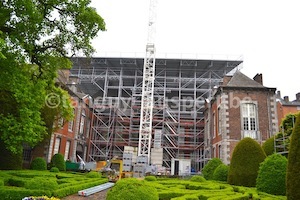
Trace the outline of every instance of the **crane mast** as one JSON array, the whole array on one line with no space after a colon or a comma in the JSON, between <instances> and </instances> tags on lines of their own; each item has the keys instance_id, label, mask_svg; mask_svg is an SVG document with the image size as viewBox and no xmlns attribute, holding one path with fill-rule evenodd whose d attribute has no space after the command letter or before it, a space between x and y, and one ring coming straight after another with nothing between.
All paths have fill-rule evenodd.
<instances>
[{"instance_id":1,"label":"crane mast","mask_svg":"<svg viewBox=\"0 0 300 200\"><path fill-rule=\"evenodd\" d=\"M150 160L150 155L152 135L152 119L153 115L154 95L154 90L155 68L155 48L154 39L156 28L155 30L156 14L156 0L150 0L149 20L148 27L148 34L146 48L146 54L144 59L143 74L142 92L141 103L141 111L140 120L139 135L138 152L138 156L143 156L148 157L148 164Z\"/></svg>"}]
</instances>

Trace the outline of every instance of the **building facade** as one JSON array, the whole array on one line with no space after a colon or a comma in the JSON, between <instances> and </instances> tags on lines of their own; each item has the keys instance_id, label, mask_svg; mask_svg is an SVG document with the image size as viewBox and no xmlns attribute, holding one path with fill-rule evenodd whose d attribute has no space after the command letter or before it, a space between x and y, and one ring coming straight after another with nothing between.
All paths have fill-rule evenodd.
<instances>
[{"instance_id":1,"label":"building facade","mask_svg":"<svg viewBox=\"0 0 300 200\"><path fill-rule=\"evenodd\" d=\"M224 77L222 84L214 89L211 99L208 100L206 104L205 119L206 123L205 128L205 153L213 157L218 157L226 164L230 164L231 155L237 143L246 136L254 139L261 144L267 139L273 135L278 131L278 123L276 101L275 88L269 88L262 85L262 74L257 74L254 78L254 80L246 76L239 71L237 71L232 75L228 75Z\"/></svg>"}]
</instances>

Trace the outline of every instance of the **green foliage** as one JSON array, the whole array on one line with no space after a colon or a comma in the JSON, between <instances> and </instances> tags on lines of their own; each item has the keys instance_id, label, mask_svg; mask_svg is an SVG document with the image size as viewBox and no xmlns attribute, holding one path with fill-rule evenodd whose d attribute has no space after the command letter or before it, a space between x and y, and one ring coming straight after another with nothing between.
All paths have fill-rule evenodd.
<instances>
[{"instance_id":1,"label":"green foliage","mask_svg":"<svg viewBox=\"0 0 300 200\"><path fill-rule=\"evenodd\" d=\"M228 174L229 168L230 167L224 164L222 164L218 166L215 170L213 174L213 180L222 181L227 181Z\"/></svg>"},{"instance_id":2,"label":"green foliage","mask_svg":"<svg viewBox=\"0 0 300 200\"><path fill-rule=\"evenodd\" d=\"M89 172L86 176L88 178L101 178L101 173L94 171Z\"/></svg>"},{"instance_id":3,"label":"green foliage","mask_svg":"<svg viewBox=\"0 0 300 200\"><path fill-rule=\"evenodd\" d=\"M141 200L145 199L150 200L157 200L159 199L158 194L156 189L147 182L135 179L136 178L125 178L127 179L122 179L118 181L114 187L110 190L108 191L106 200L125 200L129 199L134 200Z\"/></svg>"},{"instance_id":4,"label":"green foliage","mask_svg":"<svg viewBox=\"0 0 300 200\"><path fill-rule=\"evenodd\" d=\"M58 188L58 184L54 178L50 178L48 179L40 177L36 177L29 180L25 183L25 188L28 189L39 190L37 189L44 190L50 190L50 191L54 190Z\"/></svg>"},{"instance_id":5,"label":"green foliage","mask_svg":"<svg viewBox=\"0 0 300 200\"><path fill-rule=\"evenodd\" d=\"M272 155L274 152L274 137L272 137L268 139L263 143L262 147L266 155L267 156Z\"/></svg>"},{"instance_id":6,"label":"green foliage","mask_svg":"<svg viewBox=\"0 0 300 200\"><path fill-rule=\"evenodd\" d=\"M285 195L286 193L286 177L287 161L286 157L283 156L279 154L273 154L265 159L264 162L262 162L260 166L256 184L256 188L260 191L276 195Z\"/></svg>"},{"instance_id":7,"label":"green foliage","mask_svg":"<svg viewBox=\"0 0 300 200\"><path fill-rule=\"evenodd\" d=\"M56 167L60 170L58 171L66 171L66 165L63 155L59 153L58 153L54 155L53 156L50 163L50 168L55 167Z\"/></svg>"},{"instance_id":8,"label":"green foliage","mask_svg":"<svg viewBox=\"0 0 300 200\"><path fill-rule=\"evenodd\" d=\"M195 182L203 182L207 180L202 176L198 175L197 175L195 175L191 177L190 181Z\"/></svg>"},{"instance_id":9,"label":"green foliage","mask_svg":"<svg viewBox=\"0 0 300 200\"><path fill-rule=\"evenodd\" d=\"M42 196L44 195L51 196L51 192L47 190L39 190L41 189L35 190L28 189L16 187L5 187L5 190L4 188L0 189L0 192L1 200L9 200L16 199L16 200L23 199L24 197L33 196L31 195L38 196Z\"/></svg>"},{"instance_id":10,"label":"green foliage","mask_svg":"<svg viewBox=\"0 0 300 200\"><path fill-rule=\"evenodd\" d=\"M105 30L105 24L103 19L99 16L94 8L90 7L91 0L84 0L62 1L58 0L44 1L28 1L13 0L0 2L0 106L0 141L5 145L6 149L14 154L22 155L22 146L25 143L33 147L44 139L48 132L48 138L52 132L53 122L57 119L62 117L69 121L72 117L73 110L70 103L70 98L68 94L56 84L58 74L58 70L70 68L71 62L68 57L75 55L79 52L87 56L91 56L94 51L91 45L92 39L96 37L98 31ZM1 162L5 166L0 169L16 169L15 165L11 165L7 162ZM0 151L0 157L8 156ZM12 155L9 160L14 160Z\"/></svg>"},{"instance_id":11,"label":"green foliage","mask_svg":"<svg viewBox=\"0 0 300 200\"><path fill-rule=\"evenodd\" d=\"M144 180L149 181L156 181L158 179L154 176L146 176Z\"/></svg>"},{"instance_id":12,"label":"green foliage","mask_svg":"<svg viewBox=\"0 0 300 200\"><path fill-rule=\"evenodd\" d=\"M47 170L47 166L46 162L43 158L39 157L35 158L31 163L31 169L36 170Z\"/></svg>"},{"instance_id":13,"label":"green foliage","mask_svg":"<svg viewBox=\"0 0 300 200\"><path fill-rule=\"evenodd\" d=\"M300 185L300 155L300 139L299 141L300 135L300 113L298 113L296 119L297 117L291 138L290 148L288 157L287 176L286 184L287 189L286 193L289 200L296 200L300 199L300 189L299 191Z\"/></svg>"},{"instance_id":14,"label":"green foliage","mask_svg":"<svg viewBox=\"0 0 300 200\"><path fill-rule=\"evenodd\" d=\"M218 158L214 158L208 162L204 167L202 171L202 173L205 179L208 180L212 180L213 178L213 174L216 168L221 164L222 164L222 161Z\"/></svg>"},{"instance_id":15,"label":"green foliage","mask_svg":"<svg viewBox=\"0 0 300 200\"><path fill-rule=\"evenodd\" d=\"M51 172L57 173L61 171L56 167L51 167L50 169L50 173Z\"/></svg>"},{"instance_id":16,"label":"green foliage","mask_svg":"<svg viewBox=\"0 0 300 200\"><path fill-rule=\"evenodd\" d=\"M26 183L27 180L23 178L19 177L10 177L7 181L6 185L20 187L24 187Z\"/></svg>"},{"instance_id":17,"label":"green foliage","mask_svg":"<svg viewBox=\"0 0 300 200\"><path fill-rule=\"evenodd\" d=\"M234 185L238 185L250 187L255 187L260 163L263 162L266 157L266 156L261 146L254 140L250 138L245 138L239 142L236 146L233 152L229 169L228 176L228 183Z\"/></svg>"},{"instance_id":18,"label":"green foliage","mask_svg":"<svg viewBox=\"0 0 300 200\"><path fill-rule=\"evenodd\" d=\"M15 154L8 150L5 145L3 141L0 138L0 169L6 170L9 169L13 169L17 170L18 169L22 169L22 154L20 153ZM1 99L1 95L0 97Z\"/></svg>"}]
</instances>

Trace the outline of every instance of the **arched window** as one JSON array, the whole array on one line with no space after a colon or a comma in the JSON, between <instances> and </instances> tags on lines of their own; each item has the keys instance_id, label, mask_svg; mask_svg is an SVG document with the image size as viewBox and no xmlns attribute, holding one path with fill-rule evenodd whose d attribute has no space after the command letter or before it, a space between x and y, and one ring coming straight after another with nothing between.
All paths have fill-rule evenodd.
<instances>
[{"instance_id":1,"label":"arched window","mask_svg":"<svg viewBox=\"0 0 300 200\"><path fill-rule=\"evenodd\" d=\"M85 119L86 115L85 110L82 110L80 122L79 134L83 134L84 130Z\"/></svg>"}]
</instances>

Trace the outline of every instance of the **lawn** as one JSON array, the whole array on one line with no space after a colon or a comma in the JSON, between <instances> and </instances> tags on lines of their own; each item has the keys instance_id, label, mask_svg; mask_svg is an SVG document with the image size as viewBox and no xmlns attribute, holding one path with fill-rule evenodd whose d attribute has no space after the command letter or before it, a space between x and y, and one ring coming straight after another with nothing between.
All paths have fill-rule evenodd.
<instances>
[{"instance_id":1,"label":"lawn","mask_svg":"<svg viewBox=\"0 0 300 200\"><path fill-rule=\"evenodd\" d=\"M49 197L54 196L60 198L76 193L80 190L102 184L108 182L107 178L100 178L97 172L89 173L82 173L60 172L41 171L29 170L22 170L18 171L12 170L10 171L0 171L0 192L1 200L16 199L21 199L25 197L34 196L43 196L45 195Z\"/></svg>"}]
</instances>

